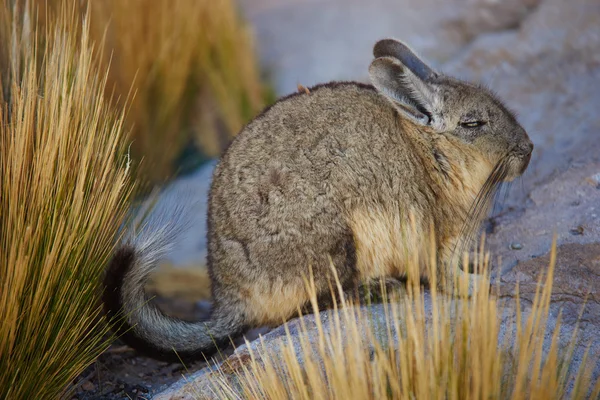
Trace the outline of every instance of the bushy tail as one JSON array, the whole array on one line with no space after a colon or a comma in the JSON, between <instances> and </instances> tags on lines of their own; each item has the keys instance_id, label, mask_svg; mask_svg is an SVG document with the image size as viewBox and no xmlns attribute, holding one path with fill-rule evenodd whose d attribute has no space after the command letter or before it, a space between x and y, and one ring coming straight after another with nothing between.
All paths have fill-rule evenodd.
<instances>
[{"instance_id":1,"label":"bushy tail","mask_svg":"<svg viewBox=\"0 0 600 400\"><path fill-rule=\"evenodd\" d=\"M216 310L208 321L191 323L167 316L150 301L144 289L149 276L159 260L170 247L174 238L173 219L157 230L143 229L141 234L128 240L115 251L105 276L103 299L105 311L110 320L114 323L115 331L124 342L139 351L153 358L169 361L177 361L182 360L188 362L209 357L221 346L228 343L230 337L242 333L244 322L240 313L233 310L226 313L222 310Z\"/></svg>"}]
</instances>

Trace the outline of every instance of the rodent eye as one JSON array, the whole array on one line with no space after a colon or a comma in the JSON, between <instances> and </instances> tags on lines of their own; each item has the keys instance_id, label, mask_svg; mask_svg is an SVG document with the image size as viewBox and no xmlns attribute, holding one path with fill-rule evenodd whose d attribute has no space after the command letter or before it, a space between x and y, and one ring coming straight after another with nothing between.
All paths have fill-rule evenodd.
<instances>
[{"instance_id":1,"label":"rodent eye","mask_svg":"<svg viewBox=\"0 0 600 400\"><path fill-rule=\"evenodd\" d=\"M461 122L460 125L464 128L475 128L480 127L486 124L486 122L484 121L468 121L466 122Z\"/></svg>"}]
</instances>

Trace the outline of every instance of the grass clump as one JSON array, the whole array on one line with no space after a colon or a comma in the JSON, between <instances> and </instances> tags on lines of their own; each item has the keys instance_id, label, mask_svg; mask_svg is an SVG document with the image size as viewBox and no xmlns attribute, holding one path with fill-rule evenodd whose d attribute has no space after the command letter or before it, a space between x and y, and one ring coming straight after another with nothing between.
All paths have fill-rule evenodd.
<instances>
[{"instance_id":1,"label":"grass clump","mask_svg":"<svg viewBox=\"0 0 600 400\"><path fill-rule=\"evenodd\" d=\"M106 348L107 327L102 321L98 300L100 279L126 211L126 204L131 188L128 178L128 166L123 154L123 113L115 113L109 97L105 96L106 76L98 72L90 39L87 19L77 19L74 9L61 8L42 30L36 27L33 8L28 3L0 0L0 59L2 92L0 111L0 322L0 399L50 399L64 396L70 382Z\"/></svg>"},{"instance_id":2,"label":"grass clump","mask_svg":"<svg viewBox=\"0 0 600 400\"><path fill-rule=\"evenodd\" d=\"M406 292L394 295L391 302L382 304L384 318L374 319L368 309L354 307L350 300L342 300L342 307L325 320L320 319L314 289L311 296L315 315L313 333L308 333L307 324L301 321L299 332L267 347L261 345L249 354L249 360L225 363L217 371L212 390L219 398L228 399L420 399L562 399L568 397L575 399L598 398L600 394L600 381L593 383L585 359L578 369L569 366L576 337L574 332L569 349L562 348L559 342L560 320L547 332L555 257L554 245L546 278L541 280L531 309L527 315L522 314L518 301L511 306L500 303L489 291L488 257L479 257L478 266L484 277L483 289L468 297L467 282L461 281L454 284L459 288L457 296L451 297L423 290L418 282L408 282ZM515 315L512 326L501 326L501 314L507 310ZM430 262L431 285L435 286L434 262ZM382 297L390 298L383 290Z\"/></svg>"},{"instance_id":3,"label":"grass clump","mask_svg":"<svg viewBox=\"0 0 600 400\"><path fill-rule=\"evenodd\" d=\"M233 137L270 99L259 77L252 35L238 12L235 0L105 0L88 2L73 2L69 0L35 0L40 13L39 22L44 23L48 11L59 9L62 4L79 3L79 19L89 11L92 42L103 44L99 61L103 70L109 70L107 91L115 94L113 103L122 108L120 100L127 97L132 89L135 94L130 103L125 126L131 130L132 169L145 183L156 184L174 176L184 162L182 158L185 152L200 152L200 156L218 156Z\"/></svg>"},{"instance_id":4,"label":"grass clump","mask_svg":"<svg viewBox=\"0 0 600 400\"><path fill-rule=\"evenodd\" d=\"M155 183L174 173L183 148L191 143L209 156L217 156L247 121L264 106L264 92L259 78L251 35L237 11L234 0L105 0L90 3L93 34L98 42L104 36L106 40L103 65L111 64L108 88L124 96L133 84L135 92L127 122L132 128L132 154L136 160L144 159L141 165L143 176Z\"/></svg>"}]
</instances>

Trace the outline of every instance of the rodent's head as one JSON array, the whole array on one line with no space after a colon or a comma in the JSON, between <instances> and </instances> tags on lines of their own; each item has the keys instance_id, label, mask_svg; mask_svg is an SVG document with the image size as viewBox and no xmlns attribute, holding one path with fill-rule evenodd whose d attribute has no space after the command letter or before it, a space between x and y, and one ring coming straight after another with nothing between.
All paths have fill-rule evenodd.
<instances>
[{"instance_id":1,"label":"rodent's head","mask_svg":"<svg viewBox=\"0 0 600 400\"><path fill-rule=\"evenodd\" d=\"M485 88L437 73L420 59L404 43L391 39L378 41L374 48L375 59L369 67L370 78L377 90L388 99L401 114L415 123L428 127L441 134L451 135L476 148L495 165L501 163L504 169L503 180L512 180L524 172L530 161L533 145L526 132L517 121L515 117L498 98Z\"/></svg>"}]
</instances>

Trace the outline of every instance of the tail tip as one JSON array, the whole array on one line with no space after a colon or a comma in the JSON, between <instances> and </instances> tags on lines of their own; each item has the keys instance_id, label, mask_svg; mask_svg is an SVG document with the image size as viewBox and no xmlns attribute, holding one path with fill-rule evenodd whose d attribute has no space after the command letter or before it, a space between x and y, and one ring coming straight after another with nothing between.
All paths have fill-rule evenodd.
<instances>
[{"instance_id":1,"label":"tail tip","mask_svg":"<svg viewBox=\"0 0 600 400\"><path fill-rule=\"evenodd\" d=\"M127 274L131 269L135 260L135 252L132 246L125 245L118 248L114 253L106 270L104 278L103 298L104 308L106 314L110 320L116 317L122 311L123 301L121 293L121 288Z\"/></svg>"}]
</instances>

